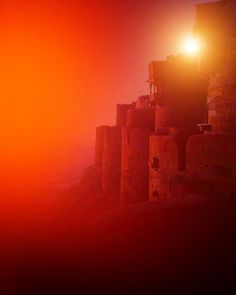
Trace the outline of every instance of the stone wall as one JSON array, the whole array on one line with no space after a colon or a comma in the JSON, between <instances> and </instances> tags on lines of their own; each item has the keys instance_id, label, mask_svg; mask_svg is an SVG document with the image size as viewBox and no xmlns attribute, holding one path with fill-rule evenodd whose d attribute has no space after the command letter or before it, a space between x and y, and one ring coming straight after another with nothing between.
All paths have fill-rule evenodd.
<instances>
[{"instance_id":1,"label":"stone wall","mask_svg":"<svg viewBox=\"0 0 236 295\"><path fill-rule=\"evenodd\" d=\"M236 32L236 1L219 1L217 2L197 5L197 15L195 32L206 46L202 53L200 63L202 72L204 70L209 78L208 111L209 123L212 127L214 133L231 132L236 132Z\"/></svg>"},{"instance_id":2,"label":"stone wall","mask_svg":"<svg viewBox=\"0 0 236 295\"><path fill-rule=\"evenodd\" d=\"M104 144L104 133L107 128L110 128L107 126L101 126L96 128L96 132L95 147L95 161L94 163L96 168L101 169L102 167L103 160Z\"/></svg>"},{"instance_id":3,"label":"stone wall","mask_svg":"<svg viewBox=\"0 0 236 295\"><path fill-rule=\"evenodd\" d=\"M150 135L150 158L149 163L150 171L149 194L149 200L155 200L160 198L164 198L169 196L171 188L170 187L170 181L171 175L177 171L177 147L173 137L166 135Z\"/></svg>"},{"instance_id":4,"label":"stone wall","mask_svg":"<svg viewBox=\"0 0 236 295\"><path fill-rule=\"evenodd\" d=\"M141 202L148 200L148 193L149 173L148 168L149 146L149 136L151 132L148 128L122 128L122 151L121 174L121 204L129 204Z\"/></svg>"},{"instance_id":5,"label":"stone wall","mask_svg":"<svg viewBox=\"0 0 236 295\"><path fill-rule=\"evenodd\" d=\"M121 127L125 127L127 123L127 114L128 110L131 110L135 108L134 104L117 104L116 109L116 126Z\"/></svg>"},{"instance_id":6,"label":"stone wall","mask_svg":"<svg viewBox=\"0 0 236 295\"><path fill-rule=\"evenodd\" d=\"M193 175L207 175L225 177L236 177L236 135L226 134L204 134L202 135L196 135L191 137L188 143L187 148L187 170L188 174Z\"/></svg>"},{"instance_id":7,"label":"stone wall","mask_svg":"<svg viewBox=\"0 0 236 295\"><path fill-rule=\"evenodd\" d=\"M226 132L236 132L236 36L230 38L226 44L225 56L221 67L216 74L212 75L210 79L208 98L209 120L209 124L211 124L215 133Z\"/></svg>"},{"instance_id":8,"label":"stone wall","mask_svg":"<svg viewBox=\"0 0 236 295\"><path fill-rule=\"evenodd\" d=\"M156 112L155 108L142 108L144 109L139 109L129 110L127 113L127 127L132 128L147 128L151 130L152 131L154 131L155 125L155 116Z\"/></svg>"},{"instance_id":9,"label":"stone wall","mask_svg":"<svg viewBox=\"0 0 236 295\"><path fill-rule=\"evenodd\" d=\"M121 128L116 126L112 126L114 127L109 127L105 129L104 134L104 150L103 154L102 175L102 188L104 193L108 194L112 192L120 189L120 180L121 158Z\"/></svg>"},{"instance_id":10,"label":"stone wall","mask_svg":"<svg viewBox=\"0 0 236 295\"><path fill-rule=\"evenodd\" d=\"M142 95L144 96L139 96L137 99L135 106L136 109L145 109L149 108L150 102L150 95Z\"/></svg>"},{"instance_id":11,"label":"stone wall","mask_svg":"<svg viewBox=\"0 0 236 295\"><path fill-rule=\"evenodd\" d=\"M191 137L187 145L187 163L186 172L188 179L187 183L192 192L197 192L216 199L221 197L225 199L229 198L231 199L236 197L236 153L235 155L236 147L236 134L205 134L201 135L196 135Z\"/></svg>"},{"instance_id":12,"label":"stone wall","mask_svg":"<svg viewBox=\"0 0 236 295\"><path fill-rule=\"evenodd\" d=\"M186 167L186 147L188 138L197 131L191 130L178 130L170 129L168 134L152 134L150 137L149 167L150 174L149 183L149 200L155 200L159 198L165 198L169 197L173 194L174 190L173 186L175 179L179 172L184 172Z\"/></svg>"},{"instance_id":13,"label":"stone wall","mask_svg":"<svg viewBox=\"0 0 236 295\"><path fill-rule=\"evenodd\" d=\"M236 199L236 61L236 1L219 1L211 3L197 4L196 23L194 33L201 38L205 45L202 51L200 60L180 55L167 57L166 61L154 61L149 66L149 77L150 95L141 96L134 103L117 105L116 127L101 126L96 130L95 166L100 167L103 191L108 194L114 190L121 190L121 204L130 204L163 198L200 194L208 197ZM202 133L196 130L198 123Z\"/></svg>"}]
</instances>

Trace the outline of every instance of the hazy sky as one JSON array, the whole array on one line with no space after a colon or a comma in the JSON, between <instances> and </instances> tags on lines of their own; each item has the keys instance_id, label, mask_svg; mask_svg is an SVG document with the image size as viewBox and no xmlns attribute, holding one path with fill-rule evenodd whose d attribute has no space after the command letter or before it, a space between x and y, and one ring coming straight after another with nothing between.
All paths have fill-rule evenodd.
<instances>
[{"instance_id":1,"label":"hazy sky","mask_svg":"<svg viewBox=\"0 0 236 295\"><path fill-rule=\"evenodd\" d=\"M191 35L194 18L194 1L182 0L175 1L141 0L115 0L111 1L97 0L88 1L70 0L1 0L0 6L1 76L0 94L1 104L0 113L1 147L2 178L6 182L20 182L30 175L35 179L41 179L75 169L75 165L81 157L80 145L92 145L94 141L94 130L96 125L115 123L115 106L117 102L129 102L149 90L144 81L147 79L147 65L151 60L164 59L166 55L178 53L180 39L185 35Z\"/></svg>"}]
</instances>

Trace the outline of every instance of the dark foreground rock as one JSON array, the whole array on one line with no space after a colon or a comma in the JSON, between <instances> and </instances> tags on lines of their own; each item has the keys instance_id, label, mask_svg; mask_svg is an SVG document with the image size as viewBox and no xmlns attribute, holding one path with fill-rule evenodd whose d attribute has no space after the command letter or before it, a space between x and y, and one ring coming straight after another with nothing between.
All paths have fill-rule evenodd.
<instances>
[{"instance_id":1,"label":"dark foreground rock","mask_svg":"<svg viewBox=\"0 0 236 295\"><path fill-rule=\"evenodd\" d=\"M1 231L2 236L1 251L2 260L1 267L1 294L114 294L118 293L123 294L152 294L150 290L156 290L156 294L207 294L218 291L222 294L231 294L235 279L236 247L236 205L232 203L200 202L193 204L187 202L179 203L156 203L143 204L121 209L114 209L98 215L98 209L91 213L91 208L81 206L59 210L47 210L43 207L29 217L15 216L5 229ZM90 216L85 218L89 212Z\"/></svg>"}]
</instances>

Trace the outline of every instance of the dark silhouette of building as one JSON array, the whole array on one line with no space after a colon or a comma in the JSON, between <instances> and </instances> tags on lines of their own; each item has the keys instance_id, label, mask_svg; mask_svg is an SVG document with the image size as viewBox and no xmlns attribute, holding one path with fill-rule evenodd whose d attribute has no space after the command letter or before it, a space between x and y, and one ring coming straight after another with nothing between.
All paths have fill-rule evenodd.
<instances>
[{"instance_id":1,"label":"dark silhouette of building","mask_svg":"<svg viewBox=\"0 0 236 295\"><path fill-rule=\"evenodd\" d=\"M196 5L196 24L193 31L195 36L200 39L203 44L200 55L196 57L184 55L169 56L163 61L154 61L149 64L149 76L150 94L139 97L136 102L131 104L117 105L116 127L101 127L97 128L95 167L101 171L102 187L107 194L113 189L120 189L120 204L127 204L159 199L172 198L181 198L185 196L211 198L219 198L225 200L233 200L236 195L236 35L236 1L219 1Z\"/></svg>"}]
</instances>

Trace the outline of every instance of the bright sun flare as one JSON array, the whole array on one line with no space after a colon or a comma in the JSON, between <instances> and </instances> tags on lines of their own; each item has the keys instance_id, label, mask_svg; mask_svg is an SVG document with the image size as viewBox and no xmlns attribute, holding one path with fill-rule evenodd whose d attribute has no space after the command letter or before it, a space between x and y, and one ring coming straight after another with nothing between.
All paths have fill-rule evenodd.
<instances>
[{"instance_id":1,"label":"bright sun flare","mask_svg":"<svg viewBox=\"0 0 236 295\"><path fill-rule=\"evenodd\" d=\"M200 49L200 45L198 40L193 38L192 38L185 40L185 41L183 45L184 52L189 55L193 55L198 53Z\"/></svg>"}]
</instances>

